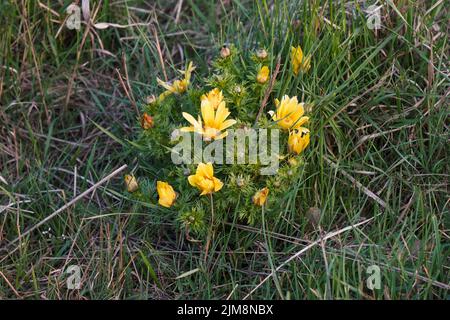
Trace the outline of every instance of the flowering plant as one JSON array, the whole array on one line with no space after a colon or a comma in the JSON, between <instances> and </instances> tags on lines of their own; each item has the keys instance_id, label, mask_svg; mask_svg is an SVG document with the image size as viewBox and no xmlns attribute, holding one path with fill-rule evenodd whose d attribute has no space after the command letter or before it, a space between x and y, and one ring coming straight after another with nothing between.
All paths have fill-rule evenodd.
<instances>
[{"instance_id":1,"label":"flowering plant","mask_svg":"<svg viewBox=\"0 0 450 320\"><path fill-rule=\"evenodd\" d=\"M258 224L262 222L262 209L266 219L276 220L282 204L282 200L293 186L301 179L304 167L304 152L310 141L310 130L306 128L310 121L305 103L299 101L298 95L282 94L284 86L278 72L282 63L291 77L298 77L310 70L311 56L305 57L300 46L292 49L283 62L281 58L276 61L264 48L246 54L233 47L223 47L219 56L212 64L212 71L208 76L194 75L195 66L190 61L185 70L180 71L182 78L169 82L158 79L158 84L165 90L149 98L144 106L139 120L141 131L138 139L132 143L140 150L144 163L151 163L147 173L139 177L131 174L126 176L127 191L134 197L157 208L167 208L177 215L175 220L186 233L187 238L204 236L207 230L220 222L241 220L249 224ZM227 142L244 137L244 141L241 150L233 145L227 152L231 150L231 161L208 161L202 153L192 155L189 151L190 160L175 164L173 154L178 145L187 141L187 135L196 135L204 149L214 148L216 156L223 151L223 140ZM244 136L251 131L258 133L265 129L269 135L280 130L279 134L270 137L277 140L276 148L271 145L269 158L277 160L276 170L269 174L261 174L262 163L259 152L253 159L250 153L257 149L249 136ZM240 130L238 135L230 135L233 130ZM258 151L265 140L259 140Z\"/></svg>"}]
</instances>

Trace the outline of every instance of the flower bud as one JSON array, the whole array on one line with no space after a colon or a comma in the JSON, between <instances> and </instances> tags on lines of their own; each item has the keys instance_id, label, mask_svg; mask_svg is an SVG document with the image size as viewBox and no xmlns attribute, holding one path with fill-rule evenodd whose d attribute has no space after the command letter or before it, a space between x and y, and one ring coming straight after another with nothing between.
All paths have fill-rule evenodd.
<instances>
[{"instance_id":1,"label":"flower bud","mask_svg":"<svg viewBox=\"0 0 450 320\"><path fill-rule=\"evenodd\" d=\"M141 118L141 127L145 130L147 130L153 127L154 124L153 117L148 114L149 113L144 113Z\"/></svg>"},{"instance_id":2,"label":"flower bud","mask_svg":"<svg viewBox=\"0 0 450 320\"><path fill-rule=\"evenodd\" d=\"M127 189L128 192L132 193L138 190L139 186L136 178L132 175L127 174L124 178Z\"/></svg>"},{"instance_id":3,"label":"flower bud","mask_svg":"<svg viewBox=\"0 0 450 320\"><path fill-rule=\"evenodd\" d=\"M269 75L270 71L268 67L267 66L263 66L259 71L257 75L257 82L261 84L262 84L266 83L269 79Z\"/></svg>"},{"instance_id":4,"label":"flower bud","mask_svg":"<svg viewBox=\"0 0 450 320\"><path fill-rule=\"evenodd\" d=\"M264 60L262 59L266 59L268 55L267 51L263 49L258 49L260 50L257 50L256 54L258 58Z\"/></svg>"},{"instance_id":5,"label":"flower bud","mask_svg":"<svg viewBox=\"0 0 450 320\"><path fill-rule=\"evenodd\" d=\"M226 58L230 56L231 54L231 52L229 48L225 46L224 45L220 51L220 53L221 57L225 59Z\"/></svg>"},{"instance_id":6,"label":"flower bud","mask_svg":"<svg viewBox=\"0 0 450 320\"><path fill-rule=\"evenodd\" d=\"M257 191L252 200L253 200L253 203L258 206L262 206L266 203L269 191L270 190L266 187L262 189L258 191Z\"/></svg>"},{"instance_id":7,"label":"flower bud","mask_svg":"<svg viewBox=\"0 0 450 320\"><path fill-rule=\"evenodd\" d=\"M156 99L155 95L149 95L151 96L147 96L146 99L146 103L150 105L151 104L153 104L156 100Z\"/></svg>"}]
</instances>

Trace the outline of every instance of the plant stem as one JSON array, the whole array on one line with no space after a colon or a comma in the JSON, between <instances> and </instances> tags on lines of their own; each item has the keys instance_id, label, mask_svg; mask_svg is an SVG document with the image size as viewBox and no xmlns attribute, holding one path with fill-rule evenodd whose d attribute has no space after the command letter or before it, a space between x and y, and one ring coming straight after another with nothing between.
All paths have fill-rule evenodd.
<instances>
[{"instance_id":1,"label":"plant stem","mask_svg":"<svg viewBox=\"0 0 450 320\"><path fill-rule=\"evenodd\" d=\"M205 252L205 262L208 255L211 239L213 237L214 219L214 209L213 196L211 192L210 196L211 212L211 219L210 226L207 238L207 242Z\"/></svg>"}]
</instances>

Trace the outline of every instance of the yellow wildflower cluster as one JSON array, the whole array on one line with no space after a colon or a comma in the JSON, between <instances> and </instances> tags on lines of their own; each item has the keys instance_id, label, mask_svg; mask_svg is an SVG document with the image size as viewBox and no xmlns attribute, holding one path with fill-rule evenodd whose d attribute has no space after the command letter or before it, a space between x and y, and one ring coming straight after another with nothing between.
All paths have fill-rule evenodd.
<instances>
[{"instance_id":1,"label":"yellow wildflower cluster","mask_svg":"<svg viewBox=\"0 0 450 320\"><path fill-rule=\"evenodd\" d=\"M300 154L306 147L309 143L309 130L301 126L305 124L309 121L309 117L304 116L304 103L299 103L296 96L289 98L286 94L280 102L278 99L275 100L276 112L272 112L272 119L277 122L278 126L285 130L290 130L288 142L289 151L296 154Z\"/></svg>"},{"instance_id":2,"label":"yellow wildflower cluster","mask_svg":"<svg viewBox=\"0 0 450 320\"><path fill-rule=\"evenodd\" d=\"M152 95L147 100L147 107L140 118L140 124L145 133L145 139L154 139L158 144L153 150L157 150L166 145L158 140L163 130L162 126L171 123L169 132L178 132L194 132L202 136L204 143L225 138L229 134L228 129L237 124L235 119L239 118L239 128L248 128L250 123L255 117L264 96L274 94L279 86L273 86L277 80L278 67L272 75L269 66L274 57L263 49L255 51L252 58L255 63L251 66L250 77L242 71L245 76L236 81L236 76L230 76L229 72L241 72L239 68L232 65L236 63L236 52L233 48L223 47L220 51L220 56L215 67L219 69L218 73L205 81L212 90L206 91L189 87L194 69L193 63L189 62L186 69L179 72L184 76L171 82L165 82L158 78L157 83L165 89L157 98ZM225 202L233 187L245 196L247 209L258 211L259 207L269 206L269 193L275 198L283 186L277 178L268 179L263 183L247 172L256 170L248 165L242 172L221 167L220 174L229 177L223 181L214 174L213 163L198 163L196 167L187 166L176 171L172 168L164 171L167 177L176 181L177 193L167 181L156 181L156 190L159 206L169 208L177 204L177 209L186 207L185 203L191 192L198 192L193 189L185 190L186 186L198 189L200 196L209 195L212 203L212 194L224 190L213 197L222 197ZM282 95L281 100L274 99L274 111L269 111L270 118L274 126L268 125L269 128L276 127L282 129L289 156L280 156L280 159L288 158L283 181L289 181L292 169L303 163L297 156L303 152L310 143L310 130L305 127L310 119L305 113L305 104L299 101L297 96ZM301 46L291 47L290 60L291 72L295 75L308 72L311 66L311 56L304 56ZM204 210L197 206L190 211L179 212L184 226L200 225ZM133 175L125 175L127 192L146 195L146 190ZM180 128L179 124L186 120L189 125ZM153 182L150 191L155 193ZM174 94L174 99L165 99ZM246 102L242 105L237 105L242 101ZM254 105L246 105L249 101ZM256 124L266 123L256 121ZM188 91L188 95L181 95Z\"/></svg>"}]
</instances>

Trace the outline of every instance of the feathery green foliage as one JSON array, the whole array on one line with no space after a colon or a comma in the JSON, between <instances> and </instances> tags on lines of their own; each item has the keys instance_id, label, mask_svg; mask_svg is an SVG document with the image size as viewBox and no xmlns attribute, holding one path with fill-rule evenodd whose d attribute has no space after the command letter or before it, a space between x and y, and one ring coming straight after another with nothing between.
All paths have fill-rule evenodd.
<instances>
[{"instance_id":1,"label":"feathery green foliage","mask_svg":"<svg viewBox=\"0 0 450 320\"><path fill-rule=\"evenodd\" d=\"M243 298L279 265L326 234L361 222L365 223L316 244L278 270L273 276L250 295L255 299L409 299L448 298L449 269L448 148L448 11L444 1L381 1L381 30L369 29L366 14L360 2L312 1L159 1L153 5L135 1L91 1L90 16L93 23L76 31L64 27L65 10L71 1L40 1L5 1L0 4L0 268L0 298L177 299L236 299ZM266 110L274 110L273 98L294 94L311 106L311 141L302 161L298 178L268 204L267 224L260 211L250 225L244 203L261 186L239 189L239 197L230 199L230 205L214 207L216 217L224 216L206 252L208 225L201 226L210 214L210 198L202 197L203 203L170 210L157 205L154 181L161 178L161 164L146 155L148 145L136 155L140 132L138 112L150 95L160 92L155 77L170 80L179 76L175 70L184 68L187 61L194 61L199 75L208 74L224 43L248 56L258 48L266 48L272 72L278 57L288 57L292 46L299 44L312 58L309 72L294 78L288 63L283 63ZM9 243L125 162L129 171L146 177L139 181L141 198L125 193L122 176L116 176L10 247ZM81 290L67 290L65 269L70 265L80 265L82 272ZM367 267L373 265L381 267L381 289L372 291L366 287ZM249 173L231 169L227 179L229 193L238 193L237 178L250 183ZM195 115L199 96L206 91L202 84L180 102ZM207 78L206 86L234 90L226 83L249 81L245 77L235 80L232 73L222 80ZM252 126L256 115L237 110L237 117ZM199 234L186 237L185 221L198 225ZM186 185L192 194L180 194L178 201L187 203L199 192ZM235 105L257 104L261 96L249 96ZM259 66L249 67L253 60L242 60L251 79ZM99 29L94 24L102 21L124 26ZM182 167L172 176L187 183ZM153 148L156 157L167 155L165 148ZM276 180L267 182L271 192L277 188ZM198 271L177 279L192 269ZM180 118L173 123L182 125L184 119ZM175 105L180 97L171 96Z\"/></svg>"}]
</instances>

